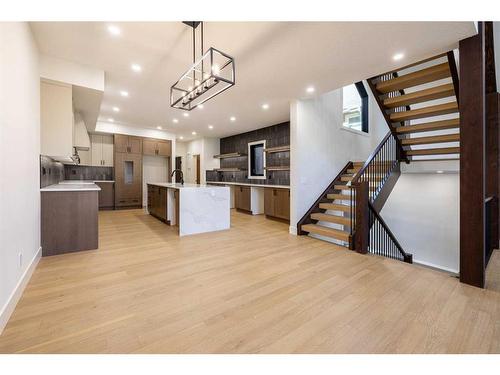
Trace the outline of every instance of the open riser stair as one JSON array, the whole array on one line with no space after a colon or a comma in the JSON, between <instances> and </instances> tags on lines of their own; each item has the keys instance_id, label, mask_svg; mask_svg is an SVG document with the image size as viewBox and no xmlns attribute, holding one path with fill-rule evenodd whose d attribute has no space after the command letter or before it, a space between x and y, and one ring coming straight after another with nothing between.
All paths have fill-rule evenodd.
<instances>
[{"instance_id":1,"label":"open riser stair","mask_svg":"<svg viewBox=\"0 0 500 375\"><path fill-rule=\"evenodd\" d=\"M458 75L453 51L446 53L421 61L369 79L368 83L382 112L393 134L398 137L401 150L401 158L408 160L427 160L458 159L460 152L460 126L458 100Z\"/></svg>"}]
</instances>

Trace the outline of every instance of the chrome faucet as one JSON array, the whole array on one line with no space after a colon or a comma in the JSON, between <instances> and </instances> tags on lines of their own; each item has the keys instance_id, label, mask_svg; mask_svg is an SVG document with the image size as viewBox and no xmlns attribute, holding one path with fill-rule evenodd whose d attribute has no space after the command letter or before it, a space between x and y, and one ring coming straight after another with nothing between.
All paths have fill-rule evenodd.
<instances>
[{"instance_id":1,"label":"chrome faucet","mask_svg":"<svg viewBox=\"0 0 500 375\"><path fill-rule=\"evenodd\" d=\"M181 169L176 169L174 170L173 170L171 174L171 178L176 174L174 173L179 172L180 174L180 183L183 185L184 184L183 173Z\"/></svg>"}]
</instances>

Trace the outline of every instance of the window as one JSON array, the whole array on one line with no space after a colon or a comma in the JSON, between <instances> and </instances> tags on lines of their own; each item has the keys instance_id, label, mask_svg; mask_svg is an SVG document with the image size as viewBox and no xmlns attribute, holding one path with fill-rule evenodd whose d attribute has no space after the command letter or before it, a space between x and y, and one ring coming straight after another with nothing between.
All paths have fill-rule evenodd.
<instances>
[{"instance_id":1,"label":"window","mask_svg":"<svg viewBox=\"0 0 500 375\"><path fill-rule=\"evenodd\" d=\"M347 128L368 133L368 95L362 82L358 82L344 87L343 88L343 126Z\"/></svg>"},{"instance_id":2,"label":"window","mask_svg":"<svg viewBox=\"0 0 500 375\"><path fill-rule=\"evenodd\" d=\"M259 141L248 143L248 172L249 170L248 179L265 179L265 158L264 151L266 143L264 139L263 141Z\"/></svg>"}]
</instances>

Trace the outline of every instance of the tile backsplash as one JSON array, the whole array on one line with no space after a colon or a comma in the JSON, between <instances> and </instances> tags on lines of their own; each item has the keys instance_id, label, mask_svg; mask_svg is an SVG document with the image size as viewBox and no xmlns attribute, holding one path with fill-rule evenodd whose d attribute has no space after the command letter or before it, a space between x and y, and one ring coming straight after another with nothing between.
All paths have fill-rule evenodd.
<instances>
[{"instance_id":1,"label":"tile backsplash","mask_svg":"<svg viewBox=\"0 0 500 375\"><path fill-rule=\"evenodd\" d=\"M114 168L112 167L91 166L79 165L65 165L64 168L65 179L68 180L114 180Z\"/></svg>"},{"instance_id":2,"label":"tile backsplash","mask_svg":"<svg viewBox=\"0 0 500 375\"><path fill-rule=\"evenodd\" d=\"M248 143L255 141L266 140L266 147L271 147L286 146L290 144L290 125L288 121L280 124L220 139L220 154L238 152L244 154L248 154ZM221 159L220 164L221 168L239 168L244 170L235 172L228 172L206 171L206 181L232 182L236 182L269 185L290 185L290 174L289 170L275 171L267 171L267 179L248 179L248 171L246 170L248 165L248 155L234 158ZM266 155L267 163L268 166L290 166L290 152L270 153Z\"/></svg>"},{"instance_id":3,"label":"tile backsplash","mask_svg":"<svg viewBox=\"0 0 500 375\"><path fill-rule=\"evenodd\" d=\"M65 179L64 166L61 162L56 161L51 158L47 156L41 155L40 158L40 188L42 188L51 185L56 184Z\"/></svg>"}]
</instances>

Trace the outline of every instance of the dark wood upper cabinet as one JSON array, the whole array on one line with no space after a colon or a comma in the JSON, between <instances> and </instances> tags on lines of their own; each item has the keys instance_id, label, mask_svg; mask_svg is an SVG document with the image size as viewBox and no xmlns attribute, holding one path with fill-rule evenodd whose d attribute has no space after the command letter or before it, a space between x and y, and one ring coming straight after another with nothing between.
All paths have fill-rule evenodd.
<instances>
[{"instance_id":1,"label":"dark wood upper cabinet","mask_svg":"<svg viewBox=\"0 0 500 375\"><path fill-rule=\"evenodd\" d=\"M125 135L115 134L115 152L122 153L138 154L142 154L142 138L140 137L129 136Z\"/></svg>"},{"instance_id":2,"label":"dark wood upper cabinet","mask_svg":"<svg viewBox=\"0 0 500 375\"><path fill-rule=\"evenodd\" d=\"M167 141L158 141L157 145L158 155L161 156L170 157L171 155L171 141L169 140Z\"/></svg>"},{"instance_id":3,"label":"dark wood upper cabinet","mask_svg":"<svg viewBox=\"0 0 500 375\"><path fill-rule=\"evenodd\" d=\"M114 148L115 152L119 152L126 153L128 152L128 139L129 137L125 135L115 134L114 139Z\"/></svg>"},{"instance_id":4,"label":"dark wood upper cabinet","mask_svg":"<svg viewBox=\"0 0 500 375\"><path fill-rule=\"evenodd\" d=\"M170 157L171 155L171 141L164 140L148 139L144 138L143 141L143 155L159 156Z\"/></svg>"}]
</instances>

